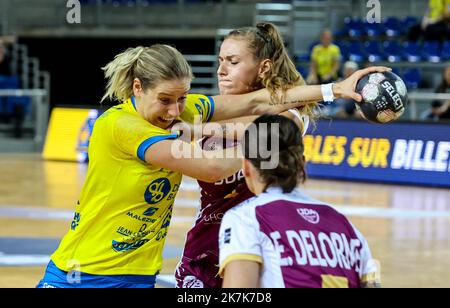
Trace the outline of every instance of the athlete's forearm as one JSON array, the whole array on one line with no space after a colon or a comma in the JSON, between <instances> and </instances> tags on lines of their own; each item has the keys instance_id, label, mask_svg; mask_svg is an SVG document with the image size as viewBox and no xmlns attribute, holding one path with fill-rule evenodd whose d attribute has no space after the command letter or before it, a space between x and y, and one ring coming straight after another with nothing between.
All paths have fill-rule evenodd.
<instances>
[{"instance_id":1,"label":"athlete's forearm","mask_svg":"<svg viewBox=\"0 0 450 308\"><path fill-rule=\"evenodd\" d=\"M214 96L216 110L211 121L216 122L241 117L262 115L263 113L278 114L288 110L288 109L301 107L310 104L314 103L323 99L321 90L321 86L298 86L289 90L283 95L280 89L277 98L272 97L271 93L266 89L262 89L245 94L237 95L230 95Z\"/></svg>"},{"instance_id":2,"label":"athlete's forearm","mask_svg":"<svg viewBox=\"0 0 450 308\"><path fill-rule=\"evenodd\" d=\"M241 169L242 165L241 156L242 158L242 150L240 145L229 148L221 149L213 151L203 151L204 156L208 161L208 166L204 166L210 174L212 169L214 170L212 178L206 181L213 183L225 178L227 178L231 176Z\"/></svg>"},{"instance_id":3,"label":"athlete's forearm","mask_svg":"<svg viewBox=\"0 0 450 308\"><path fill-rule=\"evenodd\" d=\"M222 127L223 131L223 137L227 139L236 140L241 140L246 130L250 124L254 122L258 117L258 116L254 115L256 116L249 116L236 118L224 121L219 122Z\"/></svg>"},{"instance_id":4,"label":"athlete's forearm","mask_svg":"<svg viewBox=\"0 0 450 308\"><path fill-rule=\"evenodd\" d=\"M297 108L323 100L322 90L320 85L309 85L307 86L298 86L291 89L287 90L283 97L280 93L276 99L272 98L267 90L260 90L257 97L255 98L256 102L254 111L257 116L265 113L278 114L293 108ZM338 98L339 90L334 84L333 89L334 96Z\"/></svg>"},{"instance_id":5,"label":"athlete's forearm","mask_svg":"<svg viewBox=\"0 0 450 308\"><path fill-rule=\"evenodd\" d=\"M219 122L211 122L194 125L183 122L181 122L174 126L171 130L172 133L177 133L182 141L189 143L200 139L204 137L213 137L224 138L230 140L240 140L242 137L246 129L258 116L249 116L247 117L236 118Z\"/></svg>"},{"instance_id":6,"label":"athlete's forearm","mask_svg":"<svg viewBox=\"0 0 450 308\"><path fill-rule=\"evenodd\" d=\"M260 115L265 113L278 114L293 108L297 108L323 100L322 90L321 86L297 86L288 90L284 94L280 89L274 98L267 89L261 89L257 91L241 95L232 95L218 96L214 97L216 110L211 121L217 121L252 115ZM391 71L386 67L369 67L358 71L343 81L333 84L332 90L334 99L341 98L350 98L360 102L362 99L361 95L355 92L357 81L369 73Z\"/></svg>"}]
</instances>

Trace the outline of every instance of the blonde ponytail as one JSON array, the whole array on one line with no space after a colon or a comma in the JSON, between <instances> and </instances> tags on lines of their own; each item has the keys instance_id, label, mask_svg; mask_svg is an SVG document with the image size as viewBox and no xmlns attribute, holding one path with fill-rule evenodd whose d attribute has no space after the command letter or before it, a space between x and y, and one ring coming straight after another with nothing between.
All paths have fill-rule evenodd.
<instances>
[{"instance_id":1,"label":"blonde ponytail","mask_svg":"<svg viewBox=\"0 0 450 308\"><path fill-rule=\"evenodd\" d=\"M180 52L171 46L157 44L150 47L142 47L130 48L118 55L109 63L103 68L107 81L106 92L101 101L108 99L112 100L117 99L121 101L128 99L133 95L133 82L135 78L140 80L144 91L154 88L160 81L165 81L177 79L187 79L191 81L193 77L191 68Z\"/></svg>"},{"instance_id":2,"label":"blonde ponytail","mask_svg":"<svg viewBox=\"0 0 450 308\"><path fill-rule=\"evenodd\" d=\"M105 94L102 99L103 102L106 98L112 100L116 98L120 100L124 100L132 96L133 73L135 64L145 49L145 48L141 46L139 47L126 49L128 50L115 56L114 60L107 64L103 69L105 73L105 77L108 81Z\"/></svg>"}]
</instances>

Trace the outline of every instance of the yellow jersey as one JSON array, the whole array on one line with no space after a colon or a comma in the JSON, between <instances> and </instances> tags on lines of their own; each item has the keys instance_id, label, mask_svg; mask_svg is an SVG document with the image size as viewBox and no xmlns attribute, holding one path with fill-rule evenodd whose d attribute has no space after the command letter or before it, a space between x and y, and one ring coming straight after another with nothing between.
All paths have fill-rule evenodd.
<instances>
[{"instance_id":1,"label":"yellow jersey","mask_svg":"<svg viewBox=\"0 0 450 308\"><path fill-rule=\"evenodd\" d=\"M169 225L171 220L173 204L182 179L182 174L156 166L147 164L144 159L145 151L152 145L162 140L178 138L178 136L151 124L137 113L133 97L121 104L111 108L101 115L95 123L89 147L90 161L87 175L70 229L51 258L58 268L67 272L74 270L93 275L156 275L162 266L162 252ZM202 95L190 94L187 98L184 111L179 119L190 121L198 114L204 123L213 117L214 110L213 98Z\"/></svg>"},{"instance_id":2,"label":"yellow jersey","mask_svg":"<svg viewBox=\"0 0 450 308\"><path fill-rule=\"evenodd\" d=\"M332 72L335 61L339 61L341 57L341 53L339 47L333 44L327 47L322 46L324 45L319 44L313 48L311 59L317 63L317 70L319 77L323 77ZM338 77L335 74L334 78Z\"/></svg>"},{"instance_id":3,"label":"yellow jersey","mask_svg":"<svg viewBox=\"0 0 450 308\"><path fill-rule=\"evenodd\" d=\"M429 19L430 17L432 23L439 22L442 18L442 17L446 10L446 7L450 6L450 0L430 0L429 3Z\"/></svg>"}]
</instances>

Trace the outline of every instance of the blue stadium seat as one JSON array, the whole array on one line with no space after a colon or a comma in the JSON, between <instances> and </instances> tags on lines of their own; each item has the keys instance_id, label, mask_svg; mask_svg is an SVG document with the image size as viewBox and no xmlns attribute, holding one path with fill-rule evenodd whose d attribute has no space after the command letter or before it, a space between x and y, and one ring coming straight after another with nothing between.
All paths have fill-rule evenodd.
<instances>
[{"instance_id":1,"label":"blue stadium seat","mask_svg":"<svg viewBox=\"0 0 450 308\"><path fill-rule=\"evenodd\" d=\"M353 38L359 38L366 34L365 30L365 26L362 20L358 18L354 18L348 17L345 20L346 29L349 36Z\"/></svg>"},{"instance_id":2,"label":"blue stadium seat","mask_svg":"<svg viewBox=\"0 0 450 308\"><path fill-rule=\"evenodd\" d=\"M348 30L346 28L342 28L344 29L337 30L333 32L334 37L343 37L348 35Z\"/></svg>"},{"instance_id":3,"label":"blue stadium seat","mask_svg":"<svg viewBox=\"0 0 450 308\"><path fill-rule=\"evenodd\" d=\"M394 68L392 68L392 72L400 77L402 77L402 74L400 69L396 67Z\"/></svg>"},{"instance_id":4,"label":"blue stadium seat","mask_svg":"<svg viewBox=\"0 0 450 308\"><path fill-rule=\"evenodd\" d=\"M361 43L358 41L352 41L351 43L350 41L348 48L348 52L349 60L356 62L361 62L366 60L367 58L367 56L362 47Z\"/></svg>"},{"instance_id":5,"label":"blue stadium seat","mask_svg":"<svg viewBox=\"0 0 450 308\"><path fill-rule=\"evenodd\" d=\"M16 108L19 108L20 112L24 114L29 114L31 110L31 101L30 97L7 97L6 100L6 110L8 114L10 114L14 113Z\"/></svg>"},{"instance_id":6,"label":"blue stadium seat","mask_svg":"<svg viewBox=\"0 0 450 308\"><path fill-rule=\"evenodd\" d=\"M420 22L418 18L414 16L408 16L401 20L401 27L406 31L407 31L413 26L419 23Z\"/></svg>"},{"instance_id":7,"label":"blue stadium seat","mask_svg":"<svg viewBox=\"0 0 450 308\"><path fill-rule=\"evenodd\" d=\"M422 75L421 71L417 68L410 68L412 69L407 69L405 70L403 75L403 79L408 89L416 89L420 86L422 79Z\"/></svg>"},{"instance_id":8,"label":"blue stadium seat","mask_svg":"<svg viewBox=\"0 0 450 308\"><path fill-rule=\"evenodd\" d=\"M443 61L450 61L450 41L446 41L443 43L441 57Z\"/></svg>"},{"instance_id":9,"label":"blue stadium seat","mask_svg":"<svg viewBox=\"0 0 450 308\"><path fill-rule=\"evenodd\" d=\"M308 68L299 66L298 68L297 66L297 71L301 74L304 79L306 80L309 74L309 70Z\"/></svg>"},{"instance_id":10,"label":"blue stadium seat","mask_svg":"<svg viewBox=\"0 0 450 308\"><path fill-rule=\"evenodd\" d=\"M341 61L347 61L349 57L348 43L345 41L335 41L334 44L340 48L341 54Z\"/></svg>"},{"instance_id":11,"label":"blue stadium seat","mask_svg":"<svg viewBox=\"0 0 450 308\"><path fill-rule=\"evenodd\" d=\"M384 34L386 31L385 27L381 24L377 23L367 23L367 21L364 25L365 29L365 31L369 37L378 37Z\"/></svg>"},{"instance_id":12,"label":"blue stadium seat","mask_svg":"<svg viewBox=\"0 0 450 308\"><path fill-rule=\"evenodd\" d=\"M384 22L383 24L385 28L385 32L388 37L396 37L402 34L401 24L399 19L396 17L388 17Z\"/></svg>"},{"instance_id":13,"label":"blue stadium seat","mask_svg":"<svg viewBox=\"0 0 450 308\"><path fill-rule=\"evenodd\" d=\"M379 62L385 59L386 57L383 51L382 50L380 41L369 41L364 44L364 45L367 56L368 61L373 63L374 62Z\"/></svg>"},{"instance_id":14,"label":"blue stadium seat","mask_svg":"<svg viewBox=\"0 0 450 308\"><path fill-rule=\"evenodd\" d=\"M423 46L424 54L426 60L433 63L439 63L441 60L441 56L440 43L438 42L425 42Z\"/></svg>"},{"instance_id":15,"label":"blue stadium seat","mask_svg":"<svg viewBox=\"0 0 450 308\"><path fill-rule=\"evenodd\" d=\"M19 80L17 76L0 76L0 89L18 89L19 87Z\"/></svg>"},{"instance_id":16,"label":"blue stadium seat","mask_svg":"<svg viewBox=\"0 0 450 308\"><path fill-rule=\"evenodd\" d=\"M402 61L404 57L404 53L400 44L396 41L387 41L383 43L383 45L385 56L388 61L393 63Z\"/></svg>"},{"instance_id":17,"label":"blue stadium seat","mask_svg":"<svg viewBox=\"0 0 450 308\"><path fill-rule=\"evenodd\" d=\"M0 97L0 114L8 116L12 115L17 109L21 109L25 115L30 112L31 101L29 97ZM20 89L20 82L18 76L0 76L0 89Z\"/></svg>"},{"instance_id":18,"label":"blue stadium seat","mask_svg":"<svg viewBox=\"0 0 450 308\"><path fill-rule=\"evenodd\" d=\"M310 61L311 56L313 48L317 45L320 44L320 41L315 41L309 45L308 49L308 53L306 54L299 55L296 57L298 62L299 61L305 62Z\"/></svg>"},{"instance_id":19,"label":"blue stadium seat","mask_svg":"<svg viewBox=\"0 0 450 308\"><path fill-rule=\"evenodd\" d=\"M420 47L419 43L417 42L405 42L403 45L406 60L412 63L420 62L425 56Z\"/></svg>"}]
</instances>

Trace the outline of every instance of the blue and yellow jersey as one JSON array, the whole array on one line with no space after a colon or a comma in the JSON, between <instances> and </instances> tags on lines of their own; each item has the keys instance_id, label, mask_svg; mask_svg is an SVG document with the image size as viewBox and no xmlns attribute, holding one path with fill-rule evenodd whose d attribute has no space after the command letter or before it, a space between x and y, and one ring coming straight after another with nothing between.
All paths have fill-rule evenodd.
<instances>
[{"instance_id":1,"label":"blue and yellow jersey","mask_svg":"<svg viewBox=\"0 0 450 308\"><path fill-rule=\"evenodd\" d=\"M154 144L162 140L178 138L178 136L145 121L137 112L132 98L121 104L111 108L98 118L95 124L89 147L90 162L87 175L70 229L51 258L58 268L64 271L76 270L85 273L97 275L155 275L161 268L163 246L171 219L173 203L182 179L181 173L148 164L144 161L145 151ZM204 123L212 118L214 110L213 99L202 95L188 95L184 111L180 118L190 122L198 114Z\"/></svg>"},{"instance_id":2,"label":"blue and yellow jersey","mask_svg":"<svg viewBox=\"0 0 450 308\"><path fill-rule=\"evenodd\" d=\"M202 122L208 122L212 119L214 112L214 107L215 105L212 97L199 94L188 94L186 102L184 112L181 114L180 119L188 123L194 123L194 116L201 116Z\"/></svg>"}]
</instances>

